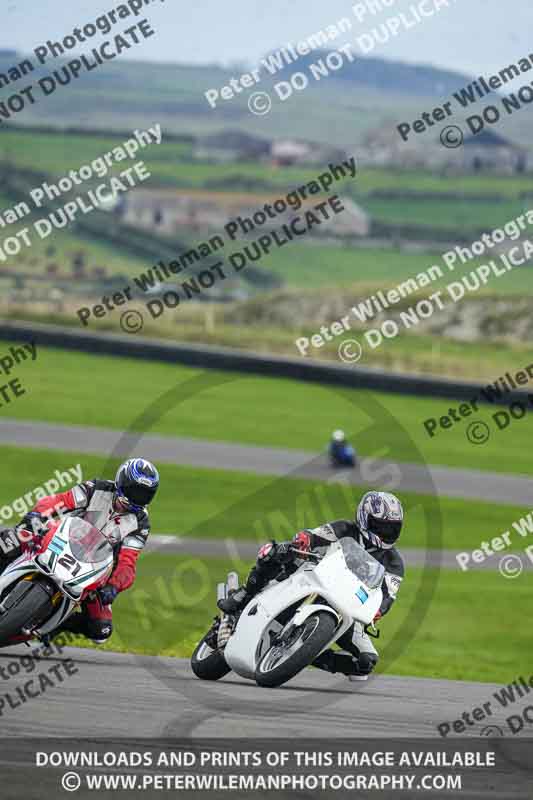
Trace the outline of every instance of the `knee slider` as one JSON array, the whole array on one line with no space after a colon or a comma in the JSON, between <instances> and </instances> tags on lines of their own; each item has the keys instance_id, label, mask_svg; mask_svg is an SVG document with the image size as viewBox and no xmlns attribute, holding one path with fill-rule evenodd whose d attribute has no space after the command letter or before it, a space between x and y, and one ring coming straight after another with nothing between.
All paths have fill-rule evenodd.
<instances>
[{"instance_id":1,"label":"knee slider","mask_svg":"<svg viewBox=\"0 0 533 800\"><path fill-rule=\"evenodd\" d=\"M87 623L87 637L99 644L104 642L110 638L112 634L113 628L111 621L107 620L89 620Z\"/></svg>"}]
</instances>

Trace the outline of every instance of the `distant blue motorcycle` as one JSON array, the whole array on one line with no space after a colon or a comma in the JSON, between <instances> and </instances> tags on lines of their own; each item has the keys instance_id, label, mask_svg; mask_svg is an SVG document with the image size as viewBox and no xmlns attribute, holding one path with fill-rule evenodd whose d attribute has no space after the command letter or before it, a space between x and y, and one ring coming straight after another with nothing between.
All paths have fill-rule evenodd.
<instances>
[{"instance_id":1,"label":"distant blue motorcycle","mask_svg":"<svg viewBox=\"0 0 533 800\"><path fill-rule=\"evenodd\" d=\"M330 465L335 468L344 467L355 467L357 458L355 450L346 440L345 433L341 430L337 430L333 433L329 448Z\"/></svg>"}]
</instances>

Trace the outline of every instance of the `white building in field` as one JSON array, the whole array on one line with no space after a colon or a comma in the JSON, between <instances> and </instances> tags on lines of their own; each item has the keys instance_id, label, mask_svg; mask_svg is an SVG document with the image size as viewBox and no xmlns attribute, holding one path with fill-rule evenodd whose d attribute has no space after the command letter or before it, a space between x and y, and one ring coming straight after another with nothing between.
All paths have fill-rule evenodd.
<instances>
[{"instance_id":1,"label":"white building in field","mask_svg":"<svg viewBox=\"0 0 533 800\"><path fill-rule=\"evenodd\" d=\"M231 192L216 192L204 190L147 190L138 188L126 195L122 213L124 221L133 226L139 226L169 234L177 234L221 231L228 220L240 217L250 217L267 203L272 205L280 197L264 194L254 194ZM316 227L317 233L337 236L368 236L370 228L370 219L366 212L349 198L341 197L345 212L333 216L328 222ZM302 206L297 212L288 207L286 212L268 220L262 228L276 228L313 207L321 199L318 195L303 202ZM312 231L309 235L318 235Z\"/></svg>"}]
</instances>

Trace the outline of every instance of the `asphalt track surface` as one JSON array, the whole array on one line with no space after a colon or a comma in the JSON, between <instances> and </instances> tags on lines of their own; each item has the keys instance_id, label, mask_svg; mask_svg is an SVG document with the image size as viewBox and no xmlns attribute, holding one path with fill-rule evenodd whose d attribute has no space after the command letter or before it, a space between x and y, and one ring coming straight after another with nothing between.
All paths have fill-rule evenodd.
<instances>
[{"instance_id":1,"label":"asphalt track surface","mask_svg":"<svg viewBox=\"0 0 533 800\"><path fill-rule=\"evenodd\" d=\"M126 738L133 735L151 738L223 737L227 735L264 738L313 736L323 738L357 737L363 733L369 737L440 737L437 725L461 717L462 713L493 699L494 713L484 721L473 723L462 736L478 736L487 724L505 726L506 709L497 709L491 693L502 687L492 684L375 675L366 682L350 682L345 676L336 676L314 669L307 669L286 686L274 690L262 688L232 673L217 683L199 681L191 672L188 660L107 652L87 649L66 648L62 652L39 662L37 671L29 675L23 671L1 684L2 698L8 693L17 701L16 687L35 677L68 658L73 660L77 672L61 681L53 678L55 685L43 694L13 708L6 702L1 715L2 737L23 736L81 738L85 737ZM0 651L0 666L7 670L8 664L27 651L22 647Z\"/></svg>"},{"instance_id":2,"label":"asphalt track surface","mask_svg":"<svg viewBox=\"0 0 533 800\"><path fill-rule=\"evenodd\" d=\"M216 684L195 679L186 660L99 652L94 650L66 648L62 653L39 663L38 670L30 675L20 673L2 685L2 747L0 751L0 795L8 800L38 800L68 796L60 787L68 767L36 767L36 753L136 752L193 750L254 751L270 740L270 748L321 751L339 747L347 752L406 751L480 750L497 752L497 766L489 769L461 768L435 770L440 774L462 774L464 783L459 795L467 800L527 800L530 796L530 740L525 740L517 758L520 734L513 738L482 739L484 745L469 742L469 737L487 736L486 724L500 727L503 736L509 736L503 708L481 722L473 721L472 710L488 703L499 686L456 681L376 676L360 684L310 668L284 687L266 690L231 673ZM83 798L104 797L160 798L168 791L89 790L84 782L86 774L114 775L201 771L196 767L188 770L143 768L77 767L81 790L72 796ZM398 792L389 788L382 791L341 790L327 793L310 790L240 793L236 796L304 800L317 797L360 798L397 798ZM60 670L68 658L71 674L40 695L16 706L18 689L33 677L33 694L43 675ZM468 711L471 723L459 737L442 739L437 726L460 719ZM400 791L401 796L446 798L458 795L455 791ZM230 797L231 792L179 791L187 799ZM21 649L0 652L0 667L13 670ZM366 769L366 774L395 773L397 769ZM353 768L345 771L357 775L363 771ZM9 692L14 702L5 701Z\"/></svg>"},{"instance_id":3,"label":"asphalt track surface","mask_svg":"<svg viewBox=\"0 0 533 800\"><path fill-rule=\"evenodd\" d=\"M254 473L260 475L278 476L371 485L371 475L376 475L387 462L362 459L359 467L353 470L331 470L326 457L305 451L253 446L184 438L134 434L88 427L2 420L0 424L0 444L105 455L129 456L134 449L142 452L148 458L165 463ZM400 472L397 490L427 493L428 471L435 485L436 495L531 507L533 481L531 477L408 463L397 463Z\"/></svg>"}]
</instances>

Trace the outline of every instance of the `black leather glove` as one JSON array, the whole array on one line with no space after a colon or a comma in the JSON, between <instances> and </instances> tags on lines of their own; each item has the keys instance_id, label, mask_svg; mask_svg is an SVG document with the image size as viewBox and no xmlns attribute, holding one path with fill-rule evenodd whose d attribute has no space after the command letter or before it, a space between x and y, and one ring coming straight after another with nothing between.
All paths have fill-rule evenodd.
<instances>
[{"instance_id":1,"label":"black leather glove","mask_svg":"<svg viewBox=\"0 0 533 800\"><path fill-rule=\"evenodd\" d=\"M98 596L103 606L111 605L116 598L119 592L113 585L107 585L97 590Z\"/></svg>"},{"instance_id":2,"label":"black leather glove","mask_svg":"<svg viewBox=\"0 0 533 800\"><path fill-rule=\"evenodd\" d=\"M294 556L292 548L292 542L283 542L275 545L275 553L277 558L281 563L286 562L292 560Z\"/></svg>"},{"instance_id":3,"label":"black leather glove","mask_svg":"<svg viewBox=\"0 0 533 800\"><path fill-rule=\"evenodd\" d=\"M31 511L25 515L17 526L17 528L32 531L35 535L42 536L46 531L46 526L49 521L49 518L36 511Z\"/></svg>"},{"instance_id":4,"label":"black leather glove","mask_svg":"<svg viewBox=\"0 0 533 800\"><path fill-rule=\"evenodd\" d=\"M287 562L292 557L291 542L283 542L278 544L274 540L262 546L259 551L258 556L258 564L262 565L266 565L274 560L279 563Z\"/></svg>"},{"instance_id":5,"label":"black leather glove","mask_svg":"<svg viewBox=\"0 0 533 800\"><path fill-rule=\"evenodd\" d=\"M226 598L219 600L217 603L218 608L227 614L234 614L242 610L249 601L251 597L244 586L242 586L232 593Z\"/></svg>"}]
</instances>

